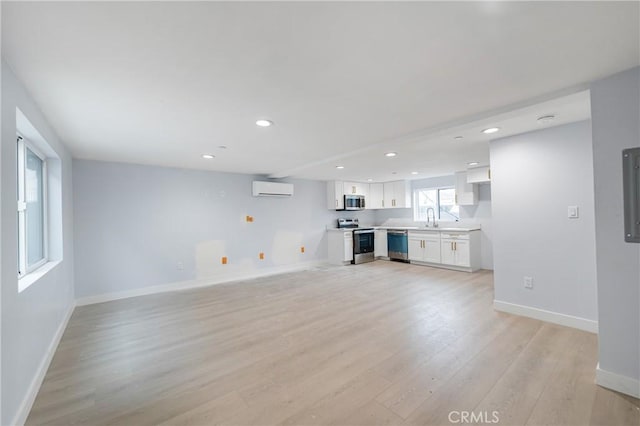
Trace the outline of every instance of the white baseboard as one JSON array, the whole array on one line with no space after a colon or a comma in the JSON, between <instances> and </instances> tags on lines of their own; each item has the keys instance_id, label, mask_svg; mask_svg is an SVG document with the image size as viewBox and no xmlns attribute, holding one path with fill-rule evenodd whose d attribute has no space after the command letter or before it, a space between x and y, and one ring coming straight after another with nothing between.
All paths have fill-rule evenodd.
<instances>
[{"instance_id":1,"label":"white baseboard","mask_svg":"<svg viewBox=\"0 0 640 426\"><path fill-rule=\"evenodd\" d=\"M522 305L514 304L502 301L494 300L494 310L532 318L540 320L574 328L593 333L598 333L598 322L593 320L563 314Z\"/></svg>"},{"instance_id":2,"label":"white baseboard","mask_svg":"<svg viewBox=\"0 0 640 426\"><path fill-rule=\"evenodd\" d=\"M80 298L76 300L76 305L81 306L146 295L197 288L258 278L274 275L305 270L327 264L326 260L312 261L288 265L247 271L249 272L200 280L192 280L145 287L137 289L111 293L108 293Z\"/></svg>"},{"instance_id":3,"label":"white baseboard","mask_svg":"<svg viewBox=\"0 0 640 426\"><path fill-rule=\"evenodd\" d=\"M620 375L606 370L600 369L599 362L596 371L596 384L609 389L629 395L636 398L640 398L640 380Z\"/></svg>"},{"instance_id":4,"label":"white baseboard","mask_svg":"<svg viewBox=\"0 0 640 426\"><path fill-rule=\"evenodd\" d=\"M73 301L55 333L53 338L39 365L35 375L32 380L25 396L11 424L15 426L20 426L24 425L30 412L34 402L42 384L51 362L70 319L76 305Z\"/></svg>"}]
</instances>

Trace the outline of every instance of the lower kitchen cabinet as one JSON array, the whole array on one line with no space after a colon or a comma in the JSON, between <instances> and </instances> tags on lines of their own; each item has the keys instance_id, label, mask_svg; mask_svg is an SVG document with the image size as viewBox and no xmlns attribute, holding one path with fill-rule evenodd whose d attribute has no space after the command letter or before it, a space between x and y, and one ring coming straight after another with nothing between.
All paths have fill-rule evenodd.
<instances>
[{"instance_id":1,"label":"lower kitchen cabinet","mask_svg":"<svg viewBox=\"0 0 640 426\"><path fill-rule=\"evenodd\" d=\"M441 233L441 264L448 265L475 270L480 269L479 232L471 232L467 233Z\"/></svg>"},{"instance_id":2,"label":"lower kitchen cabinet","mask_svg":"<svg viewBox=\"0 0 640 426\"><path fill-rule=\"evenodd\" d=\"M441 255L440 232L408 232L408 256L410 261L437 263L441 263Z\"/></svg>"},{"instance_id":3,"label":"lower kitchen cabinet","mask_svg":"<svg viewBox=\"0 0 640 426\"><path fill-rule=\"evenodd\" d=\"M473 231L447 232L429 231L411 231L408 233L409 261L417 263L425 263L434 266L471 272L481 269L480 238L480 231L475 230Z\"/></svg>"},{"instance_id":4,"label":"lower kitchen cabinet","mask_svg":"<svg viewBox=\"0 0 640 426\"><path fill-rule=\"evenodd\" d=\"M350 262L353 260L353 231L329 231L328 236L328 254L329 262L335 264L342 264Z\"/></svg>"},{"instance_id":5,"label":"lower kitchen cabinet","mask_svg":"<svg viewBox=\"0 0 640 426\"><path fill-rule=\"evenodd\" d=\"M375 257L388 257L388 252L387 229L376 229L374 235L374 253Z\"/></svg>"},{"instance_id":6,"label":"lower kitchen cabinet","mask_svg":"<svg viewBox=\"0 0 640 426\"><path fill-rule=\"evenodd\" d=\"M441 231L431 227L430 230L408 230L408 259L412 263L470 272L481 269L480 230L460 231L450 229ZM329 230L328 235L329 262L335 264L347 264L353 260L353 231ZM388 258L388 248L387 229L375 229L374 234L374 254L376 258Z\"/></svg>"}]
</instances>

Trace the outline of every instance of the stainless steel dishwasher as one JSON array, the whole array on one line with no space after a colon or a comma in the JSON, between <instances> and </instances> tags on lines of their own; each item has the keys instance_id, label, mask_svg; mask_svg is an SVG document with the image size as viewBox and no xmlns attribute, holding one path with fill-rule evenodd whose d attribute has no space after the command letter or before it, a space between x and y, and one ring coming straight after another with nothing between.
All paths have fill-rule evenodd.
<instances>
[{"instance_id":1,"label":"stainless steel dishwasher","mask_svg":"<svg viewBox=\"0 0 640 426\"><path fill-rule=\"evenodd\" d=\"M388 255L391 260L395 260L399 261L408 262L408 230L388 230L387 234L388 248Z\"/></svg>"}]
</instances>

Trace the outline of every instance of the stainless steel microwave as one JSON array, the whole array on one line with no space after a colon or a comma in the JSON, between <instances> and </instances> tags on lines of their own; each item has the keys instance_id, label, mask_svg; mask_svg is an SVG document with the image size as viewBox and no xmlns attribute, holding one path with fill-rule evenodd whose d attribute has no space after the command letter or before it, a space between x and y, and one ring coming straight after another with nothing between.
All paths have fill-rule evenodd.
<instances>
[{"instance_id":1,"label":"stainless steel microwave","mask_svg":"<svg viewBox=\"0 0 640 426\"><path fill-rule=\"evenodd\" d=\"M361 210L365 209L365 197L362 195L344 195L344 210Z\"/></svg>"}]
</instances>

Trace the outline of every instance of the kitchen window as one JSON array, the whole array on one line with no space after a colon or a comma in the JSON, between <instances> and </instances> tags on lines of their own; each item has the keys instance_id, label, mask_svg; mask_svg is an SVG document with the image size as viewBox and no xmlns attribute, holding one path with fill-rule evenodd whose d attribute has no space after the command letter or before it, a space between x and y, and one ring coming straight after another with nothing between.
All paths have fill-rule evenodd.
<instances>
[{"instance_id":1,"label":"kitchen window","mask_svg":"<svg viewBox=\"0 0 640 426\"><path fill-rule=\"evenodd\" d=\"M17 141L17 210L18 232L18 277L21 278L48 262L47 261L47 166L46 157L28 141L18 134Z\"/></svg>"},{"instance_id":2,"label":"kitchen window","mask_svg":"<svg viewBox=\"0 0 640 426\"><path fill-rule=\"evenodd\" d=\"M455 196L455 188L448 188L422 188L414 190L414 221L427 221L427 212L429 208L433 208L436 219L447 221L455 221L459 220L459 207L456 203Z\"/></svg>"}]
</instances>

